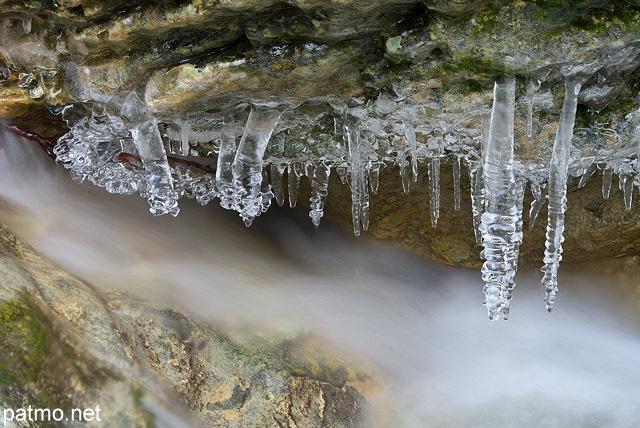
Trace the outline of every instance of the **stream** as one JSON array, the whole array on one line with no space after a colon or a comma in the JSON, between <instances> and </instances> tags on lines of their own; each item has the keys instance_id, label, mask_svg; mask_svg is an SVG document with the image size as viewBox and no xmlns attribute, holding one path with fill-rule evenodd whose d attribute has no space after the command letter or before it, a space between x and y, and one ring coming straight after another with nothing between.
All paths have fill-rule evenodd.
<instances>
[{"instance_id":1,"label":"stream","mask_svg":"<svg viewBox=\"0 0 640 428\"><path fill-rule=\"evenodd\" d=\"M111 194L90 184L77 184L33 143L5 133L0 136L0 220L23 239L61 267L100 288L117 287L172 304L180 310L216 325L243 325L252 330L282 333L305 331L333 344L336 352L354 356L376 368L383 382L381 397L372 397L373 406L383 404L386 423L394 427L636 427L640 422L640 324L609 275L598 275L598 266L560 266L561 290L553 313L546 313L539 271L518 271L517 297L509 321L491 322L483 305L482 281L477 271L439 265L414 256L390 244L353 237L351 231L324 221L316 231L305 211L273 208L247 229L237 215L212 203L203 207L185 199L178 218L151 216L145 199ZM630 283L638 287L638 278L629 278Z\"/></svg>"}]
</instances>

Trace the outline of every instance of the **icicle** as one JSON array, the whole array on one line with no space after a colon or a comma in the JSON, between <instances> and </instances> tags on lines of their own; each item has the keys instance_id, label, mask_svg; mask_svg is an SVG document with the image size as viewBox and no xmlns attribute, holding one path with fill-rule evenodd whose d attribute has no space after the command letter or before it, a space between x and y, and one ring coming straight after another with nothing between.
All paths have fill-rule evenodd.
<instances>
[{"instance_id":1,"label":"icicle","mask_svg":"<svg viewBox=\"0 0 640 428\"><path fill-rule=\"evenodd\" d=\"M316 162L311 181L311 190L310 207L311 209L309 214L315 227L318 227L321 221L323 215L323 211L327 195L328 195L328 183L331 170L330 166L324 161Z\"/></svg>"},{"instance_id":2,"label":"icicle","mask_svg":"<svg viewBox=\"0 0 640 428\"><path fill-rule=\"evenodd\" d=\"M430 214L432 227L436 228L439 217L440 201L440 156L436 155L431 160L428 171L429 181L430 205Z\"/></svg>"},{"instance_id":3,"label":"icicle","mask_svg":"<svg viewBox=\"0 0 640 428\"><path fill-rule=\"evenodd\" d=\"M460 210L461 197L460 180L460 156L455 156L453 167L454 192L454 208L456 211Z\"/></svg>"},{"instance_id":4,"label":"icicle","mask_svg":"<svg viewBox=\"0 0 640 428\"><path fill-rule=\"evenodd\" d=\"M562 248L564 225L564 216L566 209L566 199L568 164L577 106L578 96L582 83L572 79L565 82L565 96L556 135L549 169L548 196L549 201L548 210L548 222L546 235L545 252L542 284L547 292L545 300L548 311L552 311L558 289L557 284L557 274L562 255Z\"/></svg>"},{"instance_id":5,"label":"icicle","mask_svg":"<svg viewBox=\"0 0 640 428\"><path fill-rule=\"evenodd\" d=\"M533 100L535 92L540 88L541 84L541 79L534 79L527 80L526 85L526 93L525 97L527 105L527 124L526 133L527 137L531 137L533 134Z\"/></svg>"},{"instance_id":6,"label":"icicle","mask_svg":"<svg viewBox=\"0 0 640 428\"><path fill-rule=\"evenodd\" d=\"M376 161L369 161L368 175L369 183L372 194L377 194L379 186L380 162Z\"/></svg>"},{"instance_id":7,"label":"icicle","mask_svg":"<svg viewBox=\"0 0 640 428\"><path fill-rule=\"evenodd\" d=\"M625 208L626 211L630 211L632 209L633 187L633 179L631 176L624 174L626 175L620 175L619 178L620 187L623 193Z\"/></svg>"},{"instance_id":8,"label":"icicle","mask_svg":"<svg viewBox=\"0 0 640 428\"><path fill-rule=\"evenodd\" d=\"M131 91L124 100L121 111L124 120L128 122L133 140L142 161L147 174L146 181L146 193L151 213L155 215L170 214L175 217L179 212L176 194L173 187L173 182L163 142L156 123L144 99L139 96L136 91Z\"/></svg>"},{"instance_id":9,"label":"icicle","mask_svg":"<svg viewBox=\"0 0 640 428\"><path fill-rule=\"evenodd\" d=\"M473 165L469 162L470 190L470 194L471 200L474 231L477 245L482 245L482 234L480 230L481 218L484 208L485 201L484 186L482 175L482 169L480 165Z\"/></svg>"},{"instance_id":10,"label":"icicle","mask_svg":"<svg viewBox=\"0 0 640 428\"><path fill-rule=\"evenodd\" d=\"M484 305L487 309L491 320L497 320L502 314L506 319L509 311L513 281L517 264L518 249L522 234L518 232L518 193L513 171L514 143L514 128L515 80L514 76L506 76L494 85L494 100L486 149L483 172L485 195L485 210L481 218L482 223L480 227L482 234L483 256L486 260L482 268L482 277L486 284L484 288L485 296Z\"/></svg>"},{"instance_id":11,"label":"icicle","mask_svg":"<svg viewBox=\"0 0 640 428\"><path fill-rule=\"evenodd\" d=\"M597 165L596 163L592 163L583 173L579 182L578 188L581 189L585 187L588 180L597 170Z\"/></svg>"},{"instance_id":12,"label":"icicle","mask_svg":"<svg viewBox=\"0 0 640 428\"><path fill-rule=\"evenodd\" d=\"M219 154L217 161L216 180L221 206L226 209L235 209L237 204L233 184L233 178L232 165L237 151L236 142L234 116L228 113L224 118Z\"/></svg>"},{"instance_id":13,"label":"icicle","mask_svg":"<svg viewBox=\"0 0 640 428\"><path fill-rule=\"evenodd\" d=\"M284 203L285 198L285 194L283 184L283 174L285 170L286 166L282 164L271 164L271 186L277 202L278 206L282 207Z\"/></svg>"},{"instance_id":14,"label":"icicle","mask_svg":"<svg viewBox=\"0 0 640 428\"><path fill-rule=\"evenodd\" d=\"M360 149L360 135L361 119L348 113L345 119L345 128L348 140L351 172L352 215L354 234L360 236L361 225L364 230L368 230L368 224L369 220L368 211L369 202L365 172L361 157Z\"/></svg>"},{"instance_id":15,"label":"icicle","mask_svg":"<svg viewBox=\"0 0 640 428\"><path fill-rule=\"evenodd\" d=\"M513 290L516 284L514 278L518 267L519 251L519 247L522 242L523 234L523 219L524 197L526 182L524 178L521 177L516 179L516 186L515 193L516 199L517 215L515 239L511 242L509 248L505 252L511 256L511 267L514 274L511 279L506 290L506 296L508 303L503 310L503 317L506 321L508 319Z\"/></svg>"},{"instance_id":16,"label":"icicle","mask_svg":"<svg viewBox=\"0 0 640 428\"><path fill-rule=\"evenodd\" d=\"M189 155L190 150L189 139L190 129L190 125L187 120L183 120L180 124L181 148L181 155Z\"/></svg>"},{"instance_id":17,"label":"icicle","mask_svg":"<svg viewBox=\"0 0 640 428\"><path fill-rule=\"evenodd\" d=\"M417 145L415 133L415 130L410 121L406 119L403 119L403 127L406 139L408 143L409 151L411 158L412 182L417 182L418 178L418 162ZM408 191L408 185L405 191L406 194ZM404 175L403 180L404 182Z\"/></svg>"},{"instance_id":18,"label":"icicle","mask_svg":"<svg viewBox=\"0 0 640 428\"><path fill-rule=\"evenodd\" d=\"M407 159L406 153L404 149L397 149L397 156L396 161L399 167L399 171L402 182L403 192L408 195L410 188L411 176L409 172L409 163Z\"/></svg>"},{"instance_id":19,"label":"icicle","mask_svg":"<svg viewBox=\"0 0 640 428\"><path fill-rule=\"evenodd\" d=\"M613 169L608 167L608 168L604 169L603 174L602 193L603 199L608 200L610 196L611 184L612 186Z\"/></svg>"},{"instance_id":20,"label":"icicle","mask_svg":"<svg viewBox=\"0 0 640 428\"><path fill-rule=\"evenodd\" d=\"M300 179L303 171L303 166L297 162L293 162L288 165L287 174L289 203L291 208L295 207L297 203L297 197Z\"/></svg>"},{"instance_id":21,"label":"icicle","mask_svg":"<svg viewBox=\"0 0 640 428\"><path fill-rule=\"evenodd\" d=\"M264 153L272 133L278 122L282 111L262 106L252 106L232 167L235 192L239 193L239 203L237 208L246 225L250 226L253 221L262 211L263 194L261 194L262 172L262 164Z\"/></svg>"},{"instance_id":22,"label":"icicle","mask_svg":"<svg viewBox=\"0 0 640 428\"><path fill-rule=\"evenodd\" d=\"M529 230L533 230L535 223L540 211L544 204L547 198L548 188L547 183L542 184L531 182L531 188L534 199L531 203L529 214Z\"/></svg>"}]
</instances>

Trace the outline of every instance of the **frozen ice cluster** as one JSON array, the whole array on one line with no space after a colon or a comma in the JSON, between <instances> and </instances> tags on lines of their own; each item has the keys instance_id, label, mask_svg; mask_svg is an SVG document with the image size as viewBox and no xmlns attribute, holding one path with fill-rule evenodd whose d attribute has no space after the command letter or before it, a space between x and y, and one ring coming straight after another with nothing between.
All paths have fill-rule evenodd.
<instances>
[{"instance_id":1,"label":"frozen ice cluster","mask_svg":"<svg viewBox=\"0 0 640 428\"><path fill-rule=\"evenodd\" d=\"M145 102L144 92L133 90L122 97L117 109L96 103L88 114L78 119L74 105L64 107L63 116L68 117L71 130L59 140L55 150L58 163L69 169L74 181L88 180L112 193L139 194L148 200L152 215L179 214L178 201L183 195L204 205L217 199L223 208L237 211L247 226L268 209L273 199L282 207L287 196L290 206L295 207L301 177L306 176L311 184L310 216L315 227L320 224L327 195L330 174L334 172L351 188L353 225L356 236L369 226L369 194L377 192L380 169L397 164L405 193L416 180L422 167L428 171L431 223L436 228L439 217L441 163L453 164L455 209L460 207L460 175L465 167L469 174L476 239L482 247L485 304L491 319L508 318L522 238L525 187L529 187L535 198L529 210L532 226L543 204L548 200L547 238L544 253L543 281L548 311L552 309L557 291L557 274L562 251L567 182L568 176L581 176L580 186L599 169L604 170L603 197L608 199L613 175L618 175L626 206L630 210L634 185L639 187L637 121L636 112L629 115L627 129L609 130L615 139L628 139L613 150L605 147L592 157L571 158L578 95L583 82L590 77L584 69L566 69L564 101L550 158L546 168L529 168L515 157L514 110L517 102L515 76L504 76L495 83L492 108L485 129L461 129L446 121L446 116L427 118L422 106L409 104L399 99L390 88L383 88L369 101L353 99L348 105L337 106L326 103L312 103L295 108L274 104L241 104L232 109L201 120L183 119L159 123ZM531 122L535 83L527 82L528 91L522 95ZM314 148L289 155L296 144ZM289 117L283 126L282 117Z\"/></svg>"},{"instance_id":2,"label":"frozen ice cluster","mask_svg":"<svg viewBox=\"0 0 640 428\"><path fill-rule=\"evenodd\" d=\"M461 174L468 172L475 237L482 249L485 304L491 319L508 318L523 234L523 212L528 212L531 228L545 202L549 202L542 282L548 310L552 310L558 289L558 267L562 258L568 176L580 177L580 187L598 170L603 171L602 196L608 199L613 176L618 175L626 208L631 210L634 187L640 186L638 158L640 135L640 111L631 109L623 121L596 124L587 128L575 127L579 100L592 107L606 104L616 97L617 89L607 83L617 75L630 75L640 67L640 41L613 47L592 62L550 64L516 76L505 74L495 82L492 102L472 101L460 111L450 112L425 98L404 96L398 82L366 88L346 100L328 93L310 96L304 101L261 92L243 101L203 103L208 107L200 112L157 110L150 101L148 80L121 79L116 66L101 68L103 87L93 87L85 77L92 72L71 54L61 59L24 38L32 32L29 15L11 15L4 39L26 40L18 47L0 46L4 58L21 56L51 65L20 75L22 84L33 98L67 101L49 106L66 121L70 131L59 139L55 148L56 162L70 170L72 178L79 182L86 180L112 193L139 194L148 201L152 215L179 215L178 199L189 197L204 205L217 200L223 208L236 211L248 226L275 202L296 207L299 182L306 175L311 189L309 217L315 226L320 225L329 189L329 177L333 172L351 189L353 229L356 236L369 228L370 194L377 192L381 169L397 167L406 194L422 173L427 170L431 227L437 227L440 215L440 176L442 163L452 164L455 210L460 210ZM244 60L202 69L212 76L221 75ZM308 43L299 51L311 58L327 46ZM518 143L525 138L540 145L540 150L518 151ZM531 207L524 207L524 196L528 188L534 197ZM540 129L554 129L555 138L545 140ZM553 110L554 100L565 97L560 111ZM466 113L472 111L484 121L468 120ZM273 47L269 54L284 64ZM154 97L163 91L162 86L155 85ZM525 120L522 134L515 122ZM311 63L318 67L328 61L324 59Z\"/></svg>"}]
</instances>

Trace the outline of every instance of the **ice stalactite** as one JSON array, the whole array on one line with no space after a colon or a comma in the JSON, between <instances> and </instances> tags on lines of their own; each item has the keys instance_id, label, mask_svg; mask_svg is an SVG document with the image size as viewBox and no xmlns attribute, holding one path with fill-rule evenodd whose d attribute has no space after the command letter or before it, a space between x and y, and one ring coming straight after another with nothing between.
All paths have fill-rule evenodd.
<instances>
[{"instance_id":1,"label":"ice stalactite","mask_svg":"<svg viewBox=\"0 0 640 428\"><path fill-rule=\"evenodd\" d=\"M263 175L263 159L266 148L272 133L280 119L281 111L277 109L263 106L253 106L250 113L232 165L234 189L237 195L237 210L247 226L251 225L254 219L262 213L265 205L265 197L268 192L272 196L270 191L266 192L262 189Z\"/></svg>"},{"instance_id":2,"label":"ice stalactite","mask_svg":"<svg viewBox=\"0 0 640 428\"><path fill-rule=\"evenodd\" d=\"M411 181L417 182L418 178L418 157L416 136L414 127L408 119L403 119L403 128L404 132L408 145L409 153L411 157Z\"/></svg>"},{"instance_id":3,"label":"ice stalactite","mask_svg":"<svg viewBox=\"0 0 640 428\"><path fill-rule=\"evenodd\" d=\"M379 186L379 179L381 163L377 161L369 161L369 166L367 170L368 174L368 178L372 194L377 194Z\"/></svg>"},{"instance_id":4,"label":"ice stalactite","mask_svg":"<svg viewBox=\"0 0 640 428\"><path fill-rule=\"evenodd\" d=\"M603 199L608 200L610 196L610 192L612 183L613 173L613 169L609 167L606 167L603 171L602 193Z\"/></svg>"},{"instance_id":5,"label":"ice stalactite","mask_svg":"<svg viewBox=\"0 0 640 428\"><path fill-rule=\"evenodd\" d=\"M284 203L285 197L285 193L283 183L283 175L287 165L281 164L271 164L271 184L273 192L277 202L278 206L282 207Z\"/></svg>"},{"instance_id":6,"label":"ice stalactite","mask_svg":"<svg viewBox=\"0 0 640 428\"><path fill-rule=\"evenodd\" d=\"M453 171L454 193L454 208L456 211L460 210L461 197L460 180L460 157L455 155L453 162Z\"/></svg>"},{"instance_id":7,"label":"ice stalactite","mask_svg":"<svg viewBox=\"0 0 640 428\"><path fill-rule=\"evenodd\" d=\"M361 154L360 139L361 119L347 112L345 120L345 129L348 141L349 150L350 176L351 180L350 184L352 199L352 216L354 235L359 236L362 230L368 230L369 214L369 198L367 186L367 182L365 170Z\"/></svg>"},{"instance_id":8,"label":"ice stalactite","mask_svg":"<svg viewBox=\"0 0 640 428\"><path fill-rule=\"evenodd\" d=\"M518 212L517 187L513 169L514 145L514 123L515 77L507 76L496 82L494 89L494 100L484 159L483 176L485 192L485 208L481 218L482 244L484 248L482 254L485 261L482 268L482 277L486 284L484 288L485 296L484 304L488 311L490 320L495 320L502 316L507 318L511 301L511 290L514 286L513 279L517 265L518 249L522 238L521 225L518 232Z\"/></svg>"},{"instance_id":9,"label":"ice stalactite","mask_svg":"<svg viewBox=\"0 0 640 428\"><path fill-rule=\"evenodd\" d=\"M514 238L506 252L510 257L513 274L506 290L506 297L508 302L510 302L512 298L513 289L515 288L515 274L517 273L519 254L519 250L523 237L523 219L524 195L526 184L526 180L521 177L516 178L515 196L517 211L517 215L516 228ZM508 319L510 307L510 303L503 309L503 319Z\"/></svg>"},{"instance_id":10,"label":"ice stalactite","mask_svg":"<svg viewBox=\"0 0 640 428\"><path fill-rule=\"evenodd\" d=\"M288 165L287 170L288 191L289 203L290 207L293 208L297 205L297 198L300 178L303 174L303 166L298 162L293 162Z\"/></svg>"},{"instance_id":11,"label":"ice stalactite","mask_svg":"<svg viewBox=\"0 0 640 428\"><path fill-rule=\"evenodd\" d=\"M482 168L481 164L475 160L468 161L468 163L470 182L470 194L472 209L472 215L475 238L478 245L482 245L482 234L480 230L481 218L484 209L485 199L485 195Z\"/></svg>"},{"instance_id":12,"label":"ice stalactite","mask_svg":"<svg viewBox=\"0 0 640 428\"><path fill-rule=\"evenodd\" d=\"M565 82L565 95L553 148L549 169L548 190L548 220L546 236L545 250L542 285L546 291L545 301L548 312L552 311L558 290L557 279L559 264L562 258L562 243L564 239L563 235L565 224L567 181L569 158L577 107L577 103L582 81L576 78L568 78Z\"/></svg>"},{"instance_id":13,"label":"ice stalactite","mask_svg":"<svg viewBox=\"0 0 640 428\"><path fill-rule=\"evenodd\" d=\"M179 212L176 193L173 186L173 182L163 142L156 122L150 112L145 100L134 90L126 96L121 109L121 116L129 128L133 140L146 172L146 196L149 203L151 213L157 215L170 214L175 217Z\"/></svg>"},{"instance_id":14,"label":"ice stalactite","mask_svg":"<svg viewBox=\"0 0 640 428\"><path fill-rule=\"evenodd\" d=\"M532 137L533 133L533 112L534 96L536 92L540 88L541 84L541 80L535 77L526 81L526 92L525 96L527 107L527 122L526 133L527 137Z\"/></svg>"},{"instance_id":15,"label":"ice stalactite","mask_svg":"<svg viewBox=\"0 0 640 428\"><path fill-rule=\"evenodd\" d=\"M408 194L410 190L410 186L411 178L409 167L409 162L407 158L406 147L405 142L397 141L397 153L396 162L399 168L399 172L402 182L403 192Z\"/></svg>"},{"instance_id":16,"label":"ice stalactite","mask_svg":"<svg viewBox=\"0 0 640 428\"><path fill-rule=\"evenodd\" d=\"M587 183L589 178L597 172L597 165L596 163L592 163L583 173L578 185L578 188L581 189L585 187Z\"/></svg>"},{"instance_id":17,"label":"ice stalactite","mask_svg":"<svg viewBox=\"0 0 640 428\"><path fill-rule=\"evenodd\" d=\"M217 161L216 178L216 184L221 206L226 209L230 210L235 209L237 203L234 190L232 166L237 151L235 123L234 118L232 114L228 114L224 116L219 153Z\"/></svg>"},{"instance_id":18,"label":"ice stalactite","mask_svg":"<svg viewBox=\"0 0 640 428\"><path fill-rule=\"evenodd\" d=\"M311 186L310 211L309 215L313 222L314 226L318 227L322 219L325 202L328 194L328 185L331 169L324 159L315 163L311 180Z\"/></svg>"},{"instance_id":19,"label":"ice stalactite","mask_svg":"<svg viewBox=\"0 0 640 428\"><path fill-rule=\"evenodd\" d=\"M633 177L629 175L625 174L619 174L619 185L620 189L623 193L624 202L626 211L630 211L632 207L633 191Z\"/></svg>"},{"instance_id":20,"label":"ice stalactite","mask_svg":"<svg viewBox=\"0 0 640 428\"><path fill-rule=\"evenodd\" d=\"M435 147L429 165L428 173L429 181L430 207L430 215L432 227L436 228L439 219L440 203L440 167L441 161L440 161L442 153L439 138L435 138Z\"/></svg>"},{"instance_id":21,"label":"ice stalactite","mask_svg":"<svg viewBox=\"0 0 640 428\"><path fill-rule=\"evenodd\" d=\"M531 203L529 214L529 230L533 230L536 221L540 211L544 205L546 201L548 192L548 187L547 182L543 183L531 182L531 189L534 199Z\"/></svg>"}]
</instances>

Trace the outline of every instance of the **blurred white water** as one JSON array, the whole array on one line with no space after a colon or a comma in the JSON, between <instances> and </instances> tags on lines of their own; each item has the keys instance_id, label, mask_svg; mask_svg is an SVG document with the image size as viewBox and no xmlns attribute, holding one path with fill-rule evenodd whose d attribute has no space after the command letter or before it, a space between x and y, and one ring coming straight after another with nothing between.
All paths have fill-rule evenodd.
<instances>
[{"instance_id":1,"label":"blurred white water","mask_svg":"<svg viewBox=\"0 0 640 428\"><path fill-rule=\"evenodd\" d=\"M163 299L184 311L214 323L241 324L256 330L284 333L307 331L378 367L385 382L385 397L376 397L375 403L387 401L393 410L382 425L396 427L635 427L640 425L640 328L637 321L625 316L619 296L606 288L615 285L584 270L563 266L561 273L562 290L553 315L546 312L537 272L520 271L510 319L506 322L488 322L482 302L482 283L479 272L438 266L390 247L355 237L324 222L316 232L305 213L273 209L247 230L239 217L214 205L203 207L183 201L179 217L152 217L142 198L110 195L101 188L72 182L67 171L57 166L33 143L7 134L0 139L0 219L35 248L67 270L101 287L122 287L148 297Z\"/></svg>"}]
</instances>

